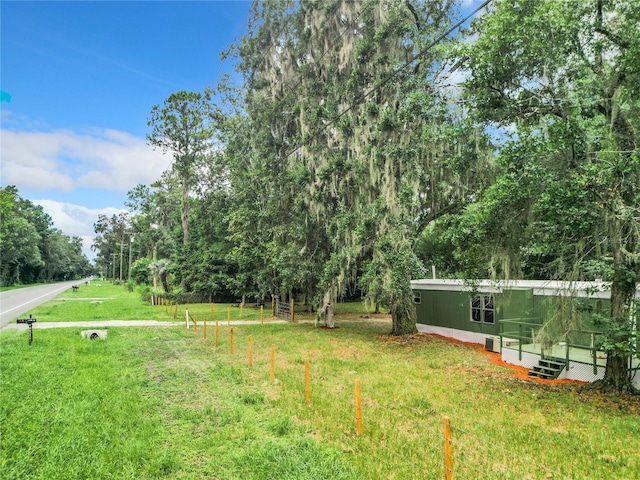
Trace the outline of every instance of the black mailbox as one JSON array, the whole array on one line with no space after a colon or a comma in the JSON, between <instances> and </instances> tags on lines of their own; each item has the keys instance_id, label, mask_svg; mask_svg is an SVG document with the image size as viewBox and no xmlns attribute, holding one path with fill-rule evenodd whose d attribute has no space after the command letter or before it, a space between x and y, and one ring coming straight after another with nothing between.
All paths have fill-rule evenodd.
<instances>
[{"instance_id":1,"label":"black mailbox","mask_svg":"<svg viewBox=\"0 0 640 480\"><path fill-rule=\"evenodd\" d=\"M20 319L20 318L16 320L16 323L21 324L28 324L30 325L38 320L35 319L30 317L31 318L26 318Z\"/></svg>"},{"instance_id":2,"label":"black mailbox","mask_svg":"<svg viewBox=\"0 0 640 480\"><path fill-rule=\"evenodd\" d=\"M21 318L23 319L18 318L15 323L22 324L28 324L29 326L29 345L31 345L33 340L33 332L32 327L33 325L37 320L30 315L30 317L28 318Z\"/></svg>"}]
</instances>

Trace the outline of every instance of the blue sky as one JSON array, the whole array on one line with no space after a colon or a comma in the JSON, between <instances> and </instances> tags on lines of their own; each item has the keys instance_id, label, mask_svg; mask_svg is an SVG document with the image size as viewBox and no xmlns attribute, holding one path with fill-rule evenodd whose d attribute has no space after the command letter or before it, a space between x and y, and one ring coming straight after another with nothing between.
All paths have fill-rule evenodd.
<instances>
[{"instance_id":1,"label":"blue sky","mask_svg":"<svg viewBox=\"0 0 640 480\"><path fill-rule=\"evenodd\" d=\"M250 5L248 0L172 1L52 1L38 2L2 0L0 4L1 59L0 84L2 91L0 134L0 185L17 185L21 196L41 205L52 216L55 226L67 234L84 238L85 252L92 259L93 225L100 214L112 215L123 209L127 191L139 184L151 184L170 166L171 157L154 150L146 144L147 120L152 106L163 102L171 93L182 90L201 91L207 86L216 86L224 73L233 73L232 60L220 61L220 53L245 33ZM460 0L463 13L481 4L482 0ZM4 101L6 91L11 97L10 102Z\"/></svg>"},{"instance_id":2,"label":"blue sky","mask_svg":"<svg viewBox=\"0 0 640 480\"><path fill-rule=\"evenodd\" d=\"M231 60L221 61L218 54L245 33L250 1L150 1L128 2L58 1L36 2L2 0L0 4L1 50L0 88L11 95L10 103L2 100L0 142L1 186L16 185L22 197L42 205L65 234L83 236L87 255L93 235L93 225L99 213L112 214L123 208L126 192L139 183L150 184L169 166L171 158L146 146L147 118L153 105L160 104L172 93L180 90L201 91L208 85L215 86L223 73L233 73Z\"/></svg>"}]
</instances>

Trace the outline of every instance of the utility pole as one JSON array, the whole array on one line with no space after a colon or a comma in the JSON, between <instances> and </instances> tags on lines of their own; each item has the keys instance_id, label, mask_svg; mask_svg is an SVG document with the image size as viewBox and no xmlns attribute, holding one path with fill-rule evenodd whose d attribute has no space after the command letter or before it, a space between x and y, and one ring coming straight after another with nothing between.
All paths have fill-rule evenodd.
<instances>
[{"instance_id":1,"label":"utility pole","mask_svg":"<svg viewBox=\"0 0 640 480\"><path fill-rule=\"evenodd\" d=\"M155 265L157 254L157 250L155 245L154 244L153 251L153 259L154 265L153 276L154 292L157 291L157 268L156 270Z\"/></svg>"},{"instance_id":2,"label":"utility pole","mask_svg":"<svg viewBox=\"0 0 640 480\"><path fill-rule=\"evenodd\" d=\"M122 280L123 260L123 254L124 246L124 242L121 242L120 245L120 266L119 277L120 283Z\"/></svg>"},{"instance_id":3,"label":"utility pole","mask_svg":"<svg viewBox=\"0 0 640 480\"><path fill-rule=\"evenodd\" d=\"M157 259L157 234L158 224L152 223L151 222L150 227L156 232L153 236L153 263L154 267L153 272L153 284L154 292L157 291L157 268L156 270L157 265L155 263Z\"/></svg>"},{"instance_id":4,"label":"utility pole","mask_svg":"<svg viewBox=\"0 0 640 480\"><path fill-rule=\"evenodd\" d=\"M128 281L131 280L131 272L132 254L132 247L134 240L134 236L132 235L130 235L129 250L129 256L128 275Z\"/></svg>"},{"instance_id":5,"label":"utility pole","mask_svg":"<svg viewBox=\"0 0 640 480\"><path fill-rule=\"evenodd\" d=\"M112 261L112 277L115 281L115 258L117 255L117 253L111 253Z\"/></svg>"}]
</instances>

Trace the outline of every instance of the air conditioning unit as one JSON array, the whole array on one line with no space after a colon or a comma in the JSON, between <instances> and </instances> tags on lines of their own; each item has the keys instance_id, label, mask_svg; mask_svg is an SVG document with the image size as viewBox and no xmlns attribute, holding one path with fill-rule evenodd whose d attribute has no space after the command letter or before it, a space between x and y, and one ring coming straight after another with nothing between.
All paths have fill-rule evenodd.
<instances>
[{"instance_id":1,"label":"air conditioning unit","mask_svg":"<svg viewBox=\"0 0 640 480\"><path fill-rule=\"evenodd\" d=\"M485 350L491 351L496 353L500 353L500 337L486 337L485 340Z\"/></svg>"}]
</instances>

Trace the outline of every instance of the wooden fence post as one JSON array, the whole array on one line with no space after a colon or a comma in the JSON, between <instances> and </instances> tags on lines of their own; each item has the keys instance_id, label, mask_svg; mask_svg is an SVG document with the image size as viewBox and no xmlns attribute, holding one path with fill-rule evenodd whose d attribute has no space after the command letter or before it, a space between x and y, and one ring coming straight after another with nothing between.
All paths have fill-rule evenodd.
<instances>
[{"instance_id":1,"label":"wooden fence post","mask_svg":"<svg viewBox=\"0 0 640 480\"><path fill-rule=\"evenodd\" d=\"M207 328L206 320L206 316L205 314L203 321L203 339L206 340L206 326Z\"/></svg>"},{"instance_id":2,"label":"wooden fence post","mask_svg":"<svg viewBox=\"0 0 640 480\"><path fill-rule=\"evenodd\" d=\"M185 318L186 328L189 329L189 316L188 309L185 309Z\"/></svg>"},{"instance_id":3,"label":"wooden fence post","mask_svg":"<svg viewBox=\"0 0 640 480\"><path fill-rule=\"evenodd\" d=\"M295 321L295 302L293 298L292 297L290 306L291 310L290 314L291 322L294 323Z\"/></svg>"},{"instance_id":4,"label":"wooden fence post","mask_svg":"<svg viewBox=\"0 0 640 480\"><path fill-rule=\"evenodd\" d=\"M305 403L309 404L310 402L310 368L309 361L307 358L305 361Z\"/></svg>"},{"instance_id":5,"label":"wooden fence post","mask_svg":"<svg viewBox=\"0 0 640 480\"><path fill-rule=\"evenodd\" d=\"M449 417L444 417L443 421L444 431L444 449L445 459L444 457L445 465L445 480L453 480L453 451L451 435L450 421Z\"/></svg>"},{"instance_id":6,"label":"wooden fence post","mask_svg":"<svg viewBox=\"0 0 640 480\"><path fill-rule=\"evenodd\" d=\"M272 344L271 347L271 383L275 383L275 363L276 353L275 344Z\"/></svg>"},{"instance_id":7,"label":"wooden fence post","mask_svg":"<svg viewBox=\"0 0 640 480\"><path fill-rule=\"evenodd\" d=\"M356 411L356 430L358 435L362 435L362 419L361 396L361 387L360 380L356 380L355 385L355 389Z\"/></svg>"},{"instance_id":8,"label":"wooden fence post","mask_svg":"<svg viewBox=\"0 0 640 480\"><path fill-rule=\"evenodd\" d=\"M177 318L178 308L178 303L175 304L175 309L173 317L175 319Z\"/></svg>"}]
</instances>

